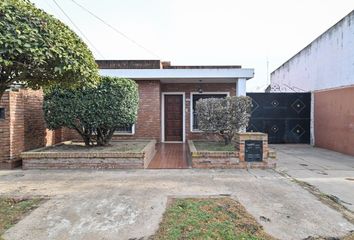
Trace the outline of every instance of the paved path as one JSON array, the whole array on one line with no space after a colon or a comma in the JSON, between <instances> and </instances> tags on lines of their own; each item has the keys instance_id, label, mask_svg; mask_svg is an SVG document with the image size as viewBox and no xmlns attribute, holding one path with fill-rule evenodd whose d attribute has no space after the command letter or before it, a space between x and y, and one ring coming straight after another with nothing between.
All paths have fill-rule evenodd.
<instances>
[{"instance_id":1,"label":"paved path","mask_svg":"<svg viewBox=\"0 0 354 240\"><path fill-rule=\"evenodd\" d=\"M246 208L264 227L267 232L280 239L302 239L311 235L334 236L341 236L354 229L353 225L343 218L341 214L323 204L315 197L298 185L272 170L189 170L149 170L115 171L72 171L68 170L58 171L40 171L32 170L0 171L0 194L12 196L34 195L49 196L49 200L5 233L4 238L8 240L29 239L77 239L124 239L146 237L152 235L156 230L165 208L167 198L171 196L189 196L230 195L242 203ZM264 222L260 220L261 216L269 218L271 222Z\"/></svg>"},{"instance_id":2,"label":"paved path","mask_svg":"<svg viewBox=\"0 0 354 240\"><path fill-rule=\"evenodd\" d=\"M314 148L308 145L299 145L272 145L272 147L276 149L279 159L278 164L278 169L297 179L308 183L317 187L320 191L337 199L342 205L354 212L354 157L327 150L319 148Z\"/></svg>"}]
</instances>

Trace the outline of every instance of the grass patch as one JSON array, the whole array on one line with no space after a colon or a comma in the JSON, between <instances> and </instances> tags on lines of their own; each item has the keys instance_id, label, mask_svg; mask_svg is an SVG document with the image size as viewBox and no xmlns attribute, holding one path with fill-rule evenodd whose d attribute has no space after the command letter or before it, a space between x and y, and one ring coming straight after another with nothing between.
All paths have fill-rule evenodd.
<instances>
[{"instance_id":1,"label":"grass patch","mask_svg":"<svg viewBox=\"0 0 354 240\"><path fill-rule=\"evenodd\" d=\"M6 230L10 228L20 220L29 212L33 210L39 206L39 204L44 200L37 198L30 199L26 198L21 198L17 199L13 198L4 198L0 197L0 240L2 240L1 236L3 235Z\"/></svg>"},{"instance_id":2,"label":"grass patch","mask_svg":"<svg viewBox=\"0 0 354 240\"><path fill-rule=\"evenodd\" d=\"M194 240L198 239L202 240L206 239L241 240L266 240L274 238L264 232L261 225L249 214L241 204L229 198L216 198L194 199L174 199L167 209L164 215L158 231L152 238L156 240L169 239L169 240L188 239Z\"/></svg>"},{"instance_id":3,"label":"grass patch","mask_svg":"<svg viewBox=\"0 0 354 240\"><path fill-rule=\"evenodd\" d=\"M43 149L37 150L40 152L141 152L144 148L149 142L147 141L139 141L129 142L131 141L123 142L118 142L112 141L110 145L106 146L99 146L89 147L85 146L83 142L77 142L65 143L60 145L49 147Z\"/></svg>"},{"instance_id":4,"label":"grass patch","mask_svg":"<svg viewBox=\"0 0 354 240\"><path fill-rule=\"evenodd\" d=\"M193 141L194 145L195 146L197 151L230 151L234 152L235 150L235 145L231 143L232 144L225 145L224 142L208 141Z\"/></svg>"}]
</instances>

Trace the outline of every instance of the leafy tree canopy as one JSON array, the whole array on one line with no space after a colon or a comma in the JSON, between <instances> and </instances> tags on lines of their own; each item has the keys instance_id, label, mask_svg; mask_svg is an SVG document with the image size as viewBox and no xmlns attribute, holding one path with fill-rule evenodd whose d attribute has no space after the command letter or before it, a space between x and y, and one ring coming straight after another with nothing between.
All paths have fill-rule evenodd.
<instances>
[{"instance_id":1,"label":"leafy tree canopy","mask_svg":"<svg viewBox=\"0 0 354 240\"><path fill-rule=\"evenodd\" d=\"M219 98L201 99L197 101L196 105L196 109L199 129L207 133L218 133L224 138L226 146L229 142L230 144L236 132L244 131L248 125L252 103L252 98L243 96L238 97L234 96L221 99Z\"/></svg>"},{"instance_id":2,"label":"leafy tree canopy","mask_svg":"<svg viewBox=\"0 0 354 240\"><path fill-rule=\"evenodd\" d=\"M49 129L57 129L62 127L66 127L76 130L82 137L86 145L108 145L115 131L119 127L125 127L135 123L137 116L138 104L139 100L137 84L132 80L119 78L103 77L98 85L93 87L85 87L78 89L64 89L56 87L52 88L45 96L43 106L46 121Z\"/></svg>"},{"instance_id":3,"label":"leafy tree canopy","mask_svg":"<svg viewBox=\"0 0 354 240\"><path fill-rule=\"evenodd\" d=\"M35 89L52 84L59 84L66 86L79 85L83 83L96 82L99 77L96 63L91 52L83 41L71 30L56 18L37 8L32 3L27 0L0 0L0 98L3 93L11 84L20 83Z\"/></svg>"}]
</instances>

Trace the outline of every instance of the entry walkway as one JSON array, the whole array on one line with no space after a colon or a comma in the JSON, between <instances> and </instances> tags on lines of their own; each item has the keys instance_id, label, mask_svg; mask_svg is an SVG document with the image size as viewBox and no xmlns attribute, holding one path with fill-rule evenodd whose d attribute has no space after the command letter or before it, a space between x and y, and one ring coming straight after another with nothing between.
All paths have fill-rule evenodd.
<instances>
[{"instance_id":1,"label":"entry walkway","mask_svg":"<svg viewBox=\"0 0 354 240\"><path fill-rule=\"evenodd\" d=\"M183 143L160 143L156 145L157 149L157 151L154 157L151 161L148 167L150 169L182 169L189 168L189 166L187 158L187 145Z\"/></svg>"}]
</instances>

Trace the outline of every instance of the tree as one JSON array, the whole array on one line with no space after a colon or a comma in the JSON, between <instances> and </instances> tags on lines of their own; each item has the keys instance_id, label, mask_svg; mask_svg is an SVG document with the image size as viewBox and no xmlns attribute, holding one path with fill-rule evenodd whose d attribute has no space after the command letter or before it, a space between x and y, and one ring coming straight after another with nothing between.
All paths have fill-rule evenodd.
<instances>
[{"instance_id":1,"label":"tree","mask_svg":"<svg viewBox=\"0 0 354 240\"><path fill-rule=\"evenodd\" d=\"M64 89L55 87L45 94L43 106L45 118L48 128L53 130L64 127L76 130L80 135L84 141L86 146L95 145L103 146L109 143L115 131L118 127L124 127L135 123L137 117L138 103L139 101L137 84L133 80L108 77L103 77L98 85L94 87L85 87L78 89Z\"/></svg>"},{"instance_id":2,"label":"tree","mask_svg":"<svg viewBox=\"0 0 354 240\"><path fill-rule=\"evenodd\" d=\"M0 99L5 90L13 84L21 84L35 89L55 83L58 83L64 86L80 85L86 83L97 81L99 77L96 63L92 54L86 45L78 36L59 20L37 8L32 3L27 0L2 0L0 3Z\"/></svg>"},{"instance_id":3,"label":"tree","mask_svg":"<svg viewBox=\"0 0 354 240\"><path fill-rule=\"evenodd\" d=\"M199 129L207 133L217 133L221 135L224 139L225 145L230 144L236 132L244 131L247 126L249 121L251 108L252 104L252 99L249 97L244 97L242 96L240 97L214 98L205 99L201 99L197 101L196 105L196 109L198 124Z\"/></svg>"}]
</instances>

